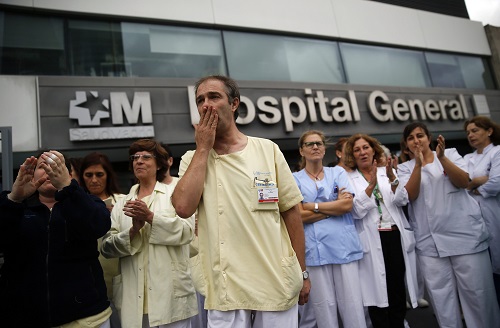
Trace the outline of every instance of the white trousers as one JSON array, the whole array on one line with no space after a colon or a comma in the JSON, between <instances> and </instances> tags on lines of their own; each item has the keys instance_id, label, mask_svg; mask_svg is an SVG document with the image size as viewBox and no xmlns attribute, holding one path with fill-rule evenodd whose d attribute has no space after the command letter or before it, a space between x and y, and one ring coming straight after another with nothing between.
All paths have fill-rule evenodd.
<instances>
[{"instance_id":1,"label":"white trousers","mask_svg":"<svg viewBox=\"0 0 500 328\"><path fill-rule=\"evenodd\" d=\"M266 328L289 327L291 328L298 327L298 304L285 311L255 311L254 323L252 324L252 310L236 310L228 311L208 310L208 328Z\"/></svg>"},{"instance_id":2,"label":"white trousers","mask_svg":"<svg viewBox=\"0 0 500 328\"><path fill-rule=\"evenodd\" d=\"M419 257L417 256L415 256L416 260L416 276L418 288L417 296L417 300L424 299L425 288L425 284L423 274L421 271L422 271L419 261Z\"/></svg>"},{"instance_id":3,"label":"white trousers","mask_svg":"<svg viewBox=\"0 0 500 328\"><path fill-rule=\"evenodd\" d=\"M309 328L317 326L319 328L339 328L338 312L339 311L344 328L366 328L366 323L361 291L359 283L358 262L354 261L346 264L334 264L319 266L313 266L307 267L309 272L312 286L309 297L309 301L304 307L300 323L300 328Z\"/></svg>"},{"instance_id":4,"label":"white trousers","mask_svg":"<svg viewBox=\"0 0 500 328\"><path fill-rule=\"evenodd\" d=\"M190 319L186 319L174 322L167 324L156 326L150 326L149 323L149 319L147 313L143 315L142 327L145 328L191 328L191 326Z\"/></svg>"},{"instance_id":5,"label":"white trousers","mask_svg":"<svg viewBox=\"0 0 500 328\"><path fill-rule=\"evenodd\" d=\"M489 328L500 327L500 313L496 298L492 275L492 268L487 250L478 253L440 258L436 257L418 256L425 282L437 320L441 328L462 328L462 322L460 312L460 305L467 327Z\"/></svg>"}]
</instances>

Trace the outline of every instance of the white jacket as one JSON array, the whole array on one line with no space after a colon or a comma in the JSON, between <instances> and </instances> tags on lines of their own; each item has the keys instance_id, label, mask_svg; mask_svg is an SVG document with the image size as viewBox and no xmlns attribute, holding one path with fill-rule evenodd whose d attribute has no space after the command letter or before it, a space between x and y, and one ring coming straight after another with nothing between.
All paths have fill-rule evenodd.
<instances>
[{"instance_id":1,"label":"white jacket","mask_svg":"<svg viewBox=\"0 0 500 328\"><path fill-rule=\"evenodd\" d=\"M191 280L189 266L189 244L194 237L194 216L184 219L177 216L170 200L173 191L173 187L157 182L148 203L149 209L154 212L153 225L147 224L140 230L140 234L130 241L129 230L132 225L132 219L124 214L123 209L125 202L135 198L138 185L133 186L127 196L119 200L114 207L111 214L112 224L110 231L104 236L101 251L105 257L119 257L121 274L113 278L113 297L115 306L120 312L122 327L127 328L142 328L142 323L145 289L147 287L147 295L148 313L150 326L157 326L185 319L197 314L197 301L194 287ZM144 253L148 253L149 260L147 266L144 265ZM147 282L145 287L144 273L146 269L147 275Z\"/></svg>"},{"instance_id":2,"label":"white jacket","mask_svg":"<svg viewBox=\"0 0 500 328\"><path fill-rule=\"evenodd\" d=\"M360 281L364 305L368 306L389 307L387 291L385 268L380 237L377 225L380 217L374 195L368 197L365 190L369 184L357 170L349 173L351 184L355 191L353 210L356 228L359 234L364 253L363 257L359 262ZM395 193L393 193L387 176L385 167L379 167L377 172L378 186L384 200L384 204L395 222L401 234L401 240L406 270L406 282L412 306L417 307L417 292L415 242L413 234L401 207L408 203L408 195L405 188L400 183Z\"/></svg>"}]
</instances>

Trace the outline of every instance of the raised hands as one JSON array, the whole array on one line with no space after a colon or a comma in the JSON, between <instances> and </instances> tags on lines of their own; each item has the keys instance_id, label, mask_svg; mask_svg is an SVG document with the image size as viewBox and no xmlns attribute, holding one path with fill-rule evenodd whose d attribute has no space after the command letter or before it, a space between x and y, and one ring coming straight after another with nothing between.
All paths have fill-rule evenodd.
<instances>
[{"instance_id":1,"label":"raised hands","mask_svg":"<svg viewBox=\"0 0 500 328\"><path fill-rule=\"evenodd\" d=\"M416 143L414 150L413 148L413 153L416 165L421 167L424 161L424 159L422 151L422 146L419 142L417 145Z\"/></svg>"},{"instance_id":2,"label":"raised hands","mask_svg":"<svg viewBox=\"0 0 500 328\"><path fill-rule=\"evenodd\" d=\"M392 181L395 179L395 175L393 169L393 164L394 160L390 157L387 157L386 166L386 174L390 181ZM396 161L397 163L397 160Z\"/></svg>"},{"instance_id":3,"label":"raised hands","mask_svg":"<svg viewBox=\"0 0 500 328\"><path fill-rule=\"evenodd\" d=\"M154 215L152 211L150 211L147 205L144 201L140 200L130 200L125 203L124 209L123 207L124 214L132 218L133 222L138 221L139 222L135 222L139 228L139 229L143 227L145 222L152 224L153 219Z\"/></svg>"},{"instance_id":4,"label":"raised hands","mask_svg":"<svg viewBox=\"0 0 500 328\"><path fill-rule=\"evenodd\" d=\"M445 144L445 140L443 136L441 135L439 135L437 139L438 144L436 148L436 154L439 160L440 159L444 157Z\"/></svg>"},{"instance_id":5,"label":"raised hands","mask_svg":"<svg viewBox=\"0 0 500 328\"><path fill-rule=\"evenodd\" d=\"M57 189L60 190L71 183L71 178L68 170L65 165L64 156L59 152L51 150L40 155L40 159L38 159L33 156L27 158L21 166L17 177L13 185L12 191L8 196L9 199L16 202L21 202L30 196L44 183L49 179L51 184ZM35 170L39 170L43 169L47 175L43 175L35 180Z\"/></svg>"},{"instance_id":6,"label":"raised hands","mask_svg":"<svg viewBox=\"0 0 500 328\"><path fill-rule=\"evenodd\" d=\"M36 168L37 162L37 158L33 156L27 158L21 166L16 179L13 185L11 193L8 196L9 199L15 202L21 202L33 194L47 179L45 176L35 181L34 178L34 172Z\"/></svg>"},{"instance_id":7,"label":"raised hands","mask_svg":"<svg viewBox=\"0 0 500 328\"><path fill-rule=\"evenodd\" d=\"M59 190L71 184L71 177L67 168L65 164L65 160L63 155L57 151L51 150L52 151L41 153L39 167L43 169L47 174L49 178L52 185L58 190Z\"/></svg>"},{"instance_id":8,"label":"raised hands","mask_svg":"<svg viewBox=\"0 0 500 328\"><path fill-rule=\"evenodd\" d=\"M125 203L123 210L124 214L132 218L132 227L129 233L131 239L133 239L135 236L145 224L147 222L152 224L154 215L152 211L150 211L147 205L144 201L140 200L130 200Z\"/></svg>"},{"instance_id":9,"label":"raised hands","mask_svg":"<svg viewBox=\"0 0 500 328\"><path fill-rule=\"evenodd\" d=\"M377 178L377 166L378 168L377 160L373 160L371 171L370 175L369 186L373 186L374 188L376 186L378 181Z\"/></svg>"}]
</instances>

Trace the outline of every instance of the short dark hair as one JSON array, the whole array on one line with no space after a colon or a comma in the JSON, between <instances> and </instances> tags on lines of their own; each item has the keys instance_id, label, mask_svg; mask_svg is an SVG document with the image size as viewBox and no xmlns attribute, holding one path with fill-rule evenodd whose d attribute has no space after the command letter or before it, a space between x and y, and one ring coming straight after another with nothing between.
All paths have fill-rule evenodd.
<instances>
[{"instance_id":1,"label":"short dark hair","mask_svg":"<svg viewBox=\"0 0 500 328\"><path fill-rule=\"evenodd\" d=\"M169 157L167 152L161 144L161 143L153 139L140 139L131 144L129 148L129 155L133 155L140 151L147 151L152 153L156 157L154 158L159 169L156 173L156 180L161 182L164 179L169 167L168 162ZM129 161L129 168L133 173L133 161Z\"/></svg>"},{"instance_id":2,"label":"short dark hair","mask_svg":"<svg viewBox=\"0 0 500 328\"><path fill-rule=\"evenodd\" d=\"M240 92L238 84L234 80L229 77L221 75L212 75L206 76L198 80L195 84L195 96L198 89L201 84L209 80L217 80L223 83L225 88L225 92L228 98L229 104L231 104L235 98L241 102L240 96ZM236 120L239 115L239 106L234 113L234 120Z\"/></svg>"},{"instance_id":3,"label":"short dark hair","mask_svg":"<svg viewBox=\"0 0 500 328\"><path fill-rule=\"evenodd\" d=\"M174 157L170 147L169 145L165 143L161 143L161 146L166 150L167 154L167 159L171 158L169 157Z\"/></svg>"},{"instance_id":4,"label":"short dark hair","mask_svg":"<svg viewBox=\"0 0 500 328\"><path fill-rule=\"evenodd\" d=\"M77 175L79 178L80 176L81 167L82 161L83 159L79 157L72 157L70 158L69 159L70 167L70 171L69 171L72 176ZM74 168L75 172L71 172Z\"/></svg>"}]
</instances>

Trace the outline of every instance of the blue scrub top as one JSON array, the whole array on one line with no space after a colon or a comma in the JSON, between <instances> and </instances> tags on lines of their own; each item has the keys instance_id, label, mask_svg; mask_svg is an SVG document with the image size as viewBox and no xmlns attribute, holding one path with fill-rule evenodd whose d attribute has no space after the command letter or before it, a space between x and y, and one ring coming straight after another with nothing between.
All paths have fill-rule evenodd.
<instances>
[{"instance_id":1,"label":"blue scrub top","mask_svg":"<svg viewBox=\"0 0 500 328\"><path fill-rule=\"evenodd\" d=\"M312 223L304 223L306 247L306 266L317 266L331 264L339 264L348 263L362 258L363 254L362 247L353 220L352 214L350 212L340 216L331 216L319 221ZM346 171L340 167L324 167L324 178L319 181L312 180L307 174L304 169L298 172L292 173L304 198L303 203L325 202L334 201L338 199L338 192L342 187L353 194L353 190L350 185Z\"/></svg>"}]
</instances>

